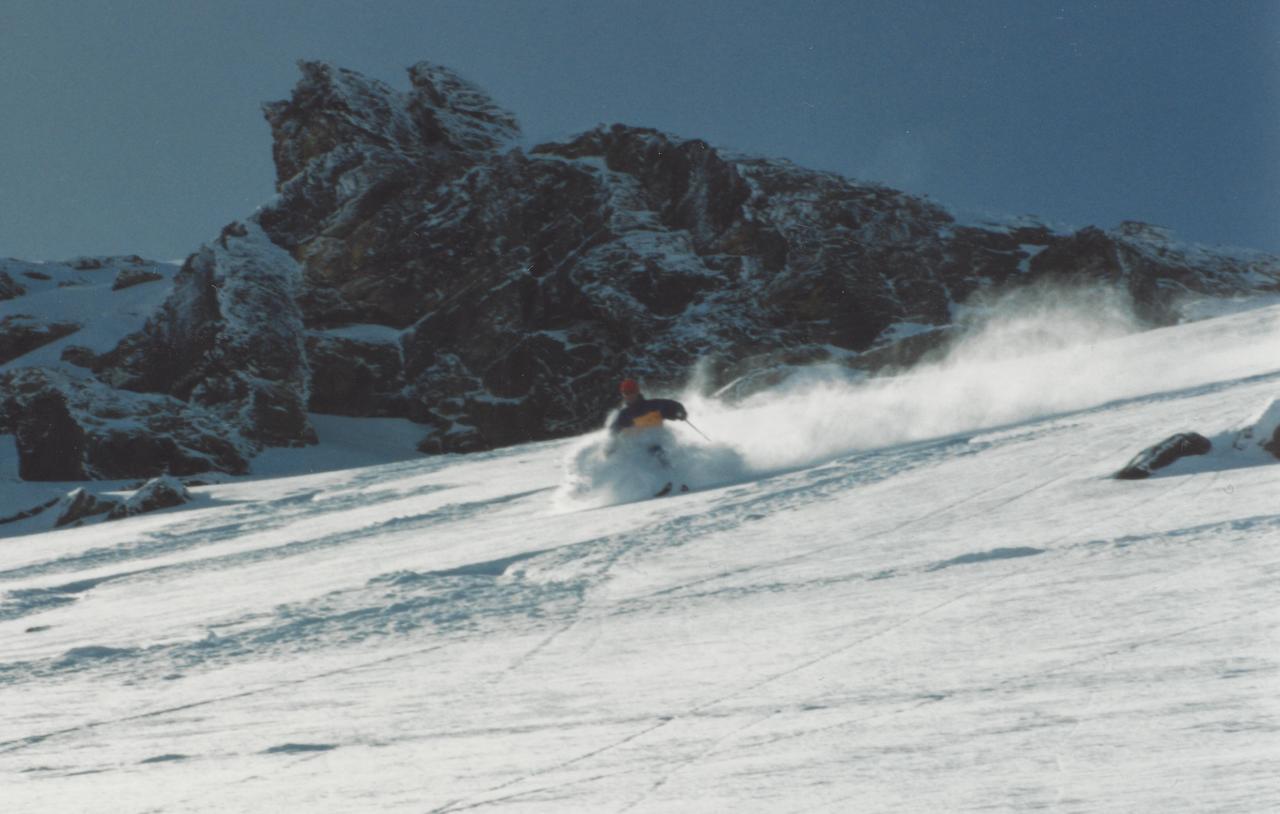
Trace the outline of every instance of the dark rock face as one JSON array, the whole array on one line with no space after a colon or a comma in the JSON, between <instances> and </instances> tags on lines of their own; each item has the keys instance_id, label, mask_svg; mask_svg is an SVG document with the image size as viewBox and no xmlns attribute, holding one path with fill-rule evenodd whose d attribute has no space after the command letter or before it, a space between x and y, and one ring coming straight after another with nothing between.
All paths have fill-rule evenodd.
<instances>
[{"instance_id":1,"label":"dark rock face","mask_svg":"<svg viewBox=\"0 0 1280 814\"><path fill-rule=\"evenodd\" d=\"M4 364L37 348L55 341L78 331L81 326L71 322L47 322L33 316L23 315L13 315L0 318L0 364Z\"/></svg>"},{"instance_id":2,"label":"dark rock face","mask_svg":"<svg viewBox=\"0 0 1280 814\"><path fill-rule=\"evenodd\" d=\"M247 459L257 448L229 425L207 411L170 397L121 392L93 382L75 380L57 372L38 369L24 369L0 375L0 392L6 395L0 407L0 434L15 434L19 460L19 476L27 481L63 481L149 477L164 474L185 475L211 471L242 473L248 470Z\"/></svg>"},{"instance_id":3,"label":"dark rock face","mask_svg":"<svg viewBox=\"0 0 1280 814\"><path fill-rule=\"evenodd\" d=\"M1269 438L1263 441L1261 445L1263 449L1270 453L1275 458L1280 459L1280 426L1276 426L1273 430Z\"/></svg>"},{"instance_id":4,"label":"dark rock face","mask_svg":"<svg viewBox=\"0 0 1280 814\"><path fill-rule=\"evenodd\" d=\"M84 430L72 416L66 396L55 390L44 390L35 393L22 404L11 398L7 401L5 412L11 417L8 423L14 433L19 456L19 478L32 481L57 481L80 480L87 477L83 459L86 442Z\"/></svg>"},{"instance_id":5,"label":"dark rock face","mask_svg":"<svg viewBox=\"0 0 1280 814\"><path fill-rule=\"evenodd\" d=\"M307 340L306 350L311 372L310 399L309 410L320 413L355 416L391 417L405 415L406 401L403 394L403 366L402 353L398 343L373 341L311 333Z\"/></svg>"},{"instance_id":6,"label":"dark rock face","mask_svg":"<svg viewBox=\"0 0 1280 814\"><path fill-rule=\"evenodd\" d=\"M60 355L60 360L75 366L87 369L91 369L97 364L98 356L93 350L83 346L73 345L69 345L63 349Z\"/></svg>"},{"instance_id":7,"label":"dark rock face","mask_svg":"<svg viewBox=\"0 0 1280 814\"><path fill-rule=\"evenodd\" d=\"M1132 459L1115 477L1124 480L1144 479L1151 476L1154 472L1167 466L1184 457L1208 454L1212 448L1212 442L1204 436L1193 432L1176 434L1153 446L1145 449Z\"/></svg>"},{"instance_id":8,"label":"dark rock face","mask_svg":"<svg viewBox=\"0 0 1280 814\"><path fill-rule=\"evenodd\" d=\"M210 410L252 441L273 446L313 444L316 436L305 415L309 379L305 351L305 335L296 298L297 266L286 254L267 241L255 222L228 225L219 239L190 257L175 279L173 293L146 327L100 359L94 370L100 379L116 387L134 391L165 394Z\"/></svg>"}]
</instances>

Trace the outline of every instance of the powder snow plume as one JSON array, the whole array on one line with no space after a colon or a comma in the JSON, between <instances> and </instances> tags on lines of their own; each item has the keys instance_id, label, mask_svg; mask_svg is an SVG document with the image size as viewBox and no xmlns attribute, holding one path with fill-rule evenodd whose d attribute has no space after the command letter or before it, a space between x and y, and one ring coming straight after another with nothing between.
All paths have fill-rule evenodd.
<instances>
[{"instance_id":1,"label":"powder snow plume","mask_svg":"<svg viewBox=\"0 0 1280 814\"><path fill-rule=\"evenodd\" d=\"M674 430L665 427L634 435L621 435L612 439L602 432L588 436L573 447L565 460L567 476L556 496L557 505L563 510L636 501L652 497L669 484L675 494L684 486L705 488L743 481L758 476L734 446L724 443L708 443L691 435L685 427Z\"/></svg>"},{"instance_id":2,"label":"powder snow plume","mask_svg":"<svg viewBox=\"0 0 1280 814\"><path fill-rule=\"evenodd\" d=\"M720 485L825 462L849 453L997 427L1092 407L1121 399L1221 380L1236 366L1252 364L1280 338L1280 325L1264 340L1214 349L1191 360L1174 356L1157 359L1135 353L1128 338L1145 328L1133 313L1128 293L1104 286L1068 288L1035 285L961 308L956 338L927 361L897 375L869 376L829 364L803 370L778 386L732 405L691 392L676 396L687 406L692 420L715 440L709 443L678 423L660 443L666 448L679 447L690 462L670 472L644 457L604 456L604 433L584 438L568 456L566 481L578 496L592 495L592 503L622 502L651 496L668 477L687 478L692 488Z\"/></svg>"}]
</instances>

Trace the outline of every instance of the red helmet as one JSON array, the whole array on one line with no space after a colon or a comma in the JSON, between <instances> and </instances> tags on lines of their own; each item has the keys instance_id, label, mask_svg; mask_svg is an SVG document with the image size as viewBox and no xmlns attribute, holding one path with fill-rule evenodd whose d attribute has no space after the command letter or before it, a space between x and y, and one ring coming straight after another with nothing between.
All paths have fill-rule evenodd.
<instances>
[{"instance_id":1,"label":"red helmet","mask_svg":"<svg viewBox=\"0 0 1280 814\"><path fill-rule=\"evenodd\" d=\"M624 379L619 386L619 391L623 396L636 395L640 394L640 389L638 383L633 379Z\"/></svg>"}]
</instances>

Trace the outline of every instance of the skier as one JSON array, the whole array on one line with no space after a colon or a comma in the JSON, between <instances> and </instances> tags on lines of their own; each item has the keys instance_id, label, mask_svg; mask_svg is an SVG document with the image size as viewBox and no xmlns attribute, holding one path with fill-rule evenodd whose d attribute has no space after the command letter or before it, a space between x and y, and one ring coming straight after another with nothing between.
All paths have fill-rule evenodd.
<instances>
[{"instance_id":1,"label":"skier","mask_svg":"<svg viewBox=\"0 0 1280 814\"><path fill-rule=\"evenodd\" d=\"M626 379L620 383L619 390L625 405L609 427L610 436L636 436L662 427L664 420L687 420L687 412L683 405L676 401L667 399L646 399L641 392L638 383L632 379ZM662 445L656 442L647 449L665 468L670 469L670 462ZM663 496L670 492L673 484L668 481L655 496ZM681 492L688 492L688 485L681 485ZM612 440L606 454L613 450Z\"/></svg>"},{"instance_id":2,"label":"skier","mask_svg":"<svg viewBox=\"0 0 1280 814\"><path fill-rule=\"evenodd\" d=\"M626 432L630 433L662 426L664 420L686 420L687 412L682 404L673 400L644 398L636 381L632 379L627 379L621 382L619 390L626 405L609 427L611 433Z\"/></svg>"}]
</instances>

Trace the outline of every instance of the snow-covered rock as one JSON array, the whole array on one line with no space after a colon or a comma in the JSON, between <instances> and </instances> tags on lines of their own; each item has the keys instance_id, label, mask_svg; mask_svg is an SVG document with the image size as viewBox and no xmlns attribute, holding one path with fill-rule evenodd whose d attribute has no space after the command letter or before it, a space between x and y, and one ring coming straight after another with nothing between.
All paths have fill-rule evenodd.
<instances>
[{"instance_id":1,"label":"snow-covered rock","mask_svg":"<svg viewBox=\"0 0 1280 814\"><path fill-rule=\"evenodd\" d=\"M1265 407L1237 428L1218 434L1212 440L1196 432L1179 433L1139 453L1127 466L1115 475L1120 479L1143 479L1183 458L1190 456L1207 455L1212 451L1219 459L1215 464L1220 467L1249 466L1265 463L1273 459L1280 459L1280 399L1267 401Z\"/></svg>"},{"instance_id":2,"label":"snow-covered rock","mask_svg":"<svg viewBox=\"0 0 1280 814\"><path fill-rule=\"evenodd\" d=\"M1237 435L1233 443L1235 449L1245 451L1260 448L1280 460L1280 398L1272 401L1255 416Z\"/></svg>"},{"instance_id":3,"label":"snow-covered rock","mask_svg":"<svg viewBox=\"0 0 1280 814\"><path fill-rule=\"evenodd\" d=\"M192 500L192 495L186 486L175 477L164 475L149 480L126 497L96 493L85 487L77 487L63 496L0 519L0 523L15 523L43 514L53 517L52 528L57 529L81 525L94 518L100 521L121 519L166 508L182 505Z\"/></svg>"},{"instance_id":4,"label":"snow-covered rock","mask_svg":"<svg viewBox=\"0 0 1280 814\"><path fill-rule=\"evenodd\" d=\"M151 479L130 496L110 509L108 519L120 519L165 508L175 507L191 501L192 497L188 489L182 482L171 476L164 476Z\"/></svg>"},{"instance_id":5,"label":"snow-covered rock","mask_svg":"<svg viewBox=\"0 0 1280 814\"><path fill-rule=\"evenodd\" d=\"M165 276L152 270L131 268L120 271L116 276L111 288L117 291L137 285L164 280Z\"/></svg>"},{"instance_id":6,"label":"snow-covered rock","mask_svg":"<svg viewBox=\"0 0 1280 814\"><path fill-rule=\"evenodd\" d=\"M145 477L168 473L182 475L213 471L243 473L257 447L228 423L209 411L170 396L132 393L49 369L31 368L0 374L0 434L12 433L16 438L19 476L24 480L65 481Z\"/></svg>"},{"instance_id":7,"label":"snow-covered rock","mask_svg":"<svg viewBox=\"0 0 1280 814\"><path fill-rule=\"evenodd\" d=\"M107 514L118 508L122 504L116 499L105 499L82 488L77 488L68 494L60 503L60 509L54 525L59 528L74 524L78 524L90 517Z\"/></svg>"},{"instance_id":8,"label":"snow-covered rock","mask_svg":"<svg viewBox=\"0 0 1280 814\"><path fill-rule=\"evenodd\" d=\"M248 439L271 446L313 443L316 437L305 415L309 380L305 349L305 335L296 297L298 267L288 254L271 243L254 221L232 223L221 236L190 257L174 281L173 293L140 333L131 335L94 367L99 378L118 388L166 394L211 410Z\"/></svg>"}]
</instances>

